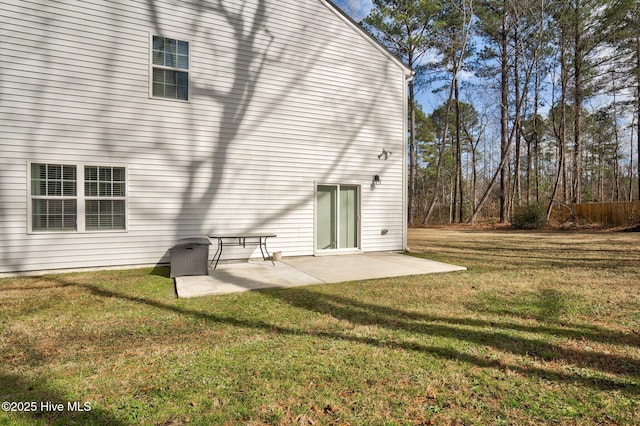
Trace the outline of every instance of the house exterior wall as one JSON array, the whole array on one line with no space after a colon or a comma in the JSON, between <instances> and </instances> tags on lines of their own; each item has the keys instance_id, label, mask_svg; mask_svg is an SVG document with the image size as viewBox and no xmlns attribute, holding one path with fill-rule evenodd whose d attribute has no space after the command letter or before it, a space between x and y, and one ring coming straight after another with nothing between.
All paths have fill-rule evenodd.
<instances>
[{"instance_id":1,"label":"house exterior wall","mask_svg":"<svg viewBox=\"0 0 640 426\"><path fill-rule=\"evenodd\" d=\"M270 251L282 251L284 256L314 254L315 187L319 184L360 185L362 251L396 250L404 248L406 231L404 202L407 69L397 62L324 0L183 1L0 1L0 35L6 52L0 71L0 273L54 269L152 264L168 262L168 250L180 238L205 235L209 232L273 232L279 236L269 242ZM113 166L126 168L126 231L32 232L29 226L29 172L31 163ZM188 102L150 98L150 53L153 34L190 42L190 98ZM372 176L379 175L383 183L372 189ZM387 160L377 158L384 149L393 153Z\"/></svg>"}]
</instances>

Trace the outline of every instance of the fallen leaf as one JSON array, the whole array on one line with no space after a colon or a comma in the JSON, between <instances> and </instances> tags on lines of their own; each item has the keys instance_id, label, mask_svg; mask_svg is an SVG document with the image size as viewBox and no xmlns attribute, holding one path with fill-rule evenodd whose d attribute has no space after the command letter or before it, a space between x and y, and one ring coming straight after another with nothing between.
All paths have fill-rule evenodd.
<instances>
[{"instance_id":1,"label":"fallen leaf","mask_svg":"<svg viewBox=\"0 0 640 426\"><path fill-rule=\"evenodd\" d=\"M337 411L335 408L330 405L328 405L324 407L323 412L326 414L332 415L333 414Z\"/></svg>"}]
</instances>

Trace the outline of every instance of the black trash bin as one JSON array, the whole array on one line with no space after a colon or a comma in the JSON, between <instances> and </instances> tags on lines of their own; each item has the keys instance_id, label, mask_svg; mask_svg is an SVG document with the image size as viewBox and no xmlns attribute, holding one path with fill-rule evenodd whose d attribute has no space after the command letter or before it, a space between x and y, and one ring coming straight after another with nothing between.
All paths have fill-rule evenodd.
<instances>
[{"instance_id":1,"label":"black trash bin","mask_svg":"<svg viewBox=\"0 0 640 426\"><path fill-rule=\"evenodd\" d=\"M209 246L211 243L208 238L187 238L178 240L177 244L170 249L170 262L171 268L170 277L202 275L208 275L208 262Z\"/></svg>"}]
</instances>

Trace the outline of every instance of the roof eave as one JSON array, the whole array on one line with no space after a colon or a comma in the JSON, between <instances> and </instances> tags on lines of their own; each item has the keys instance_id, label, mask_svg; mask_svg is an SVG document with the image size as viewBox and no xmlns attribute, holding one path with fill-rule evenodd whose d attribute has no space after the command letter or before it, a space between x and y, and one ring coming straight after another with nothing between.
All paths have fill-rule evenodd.
<instances>
[{"instance_id":1,"label":"roof eave","mask_svg":"<svg viewBox=\"0 0 640 426\"><path fill-rule=\"evenodd\" d=\"M412 80L415 74L414 70L399 59L383 44L372 35L363 29L361 25L352 18L331 0L320 0L328 5L352 26L379 50L404 70L406 80L408 81Z\"/></svg>"}]
</instances>

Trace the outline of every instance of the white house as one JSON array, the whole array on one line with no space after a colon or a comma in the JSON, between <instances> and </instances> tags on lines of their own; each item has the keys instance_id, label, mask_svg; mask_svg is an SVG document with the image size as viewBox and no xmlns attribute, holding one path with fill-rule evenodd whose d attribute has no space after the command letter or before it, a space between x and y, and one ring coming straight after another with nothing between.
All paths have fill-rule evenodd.
<instances>
[{"instance_id":1,"label":"white house","mask_svg":"<svg viewBox=\"0 0 640 426\"><path fill-rule=\"evenodd\" d=\"M412 72L327 0L60 0L0 0L0 39L4 48L0 69L0 274L58 269L158 264L169 261L168 250L181 238L217 232L273 232L278 237L269 241L269 248L287 256L394 250L406 247L405 193L406 86Z\"/></svg>"}]
</instances>

